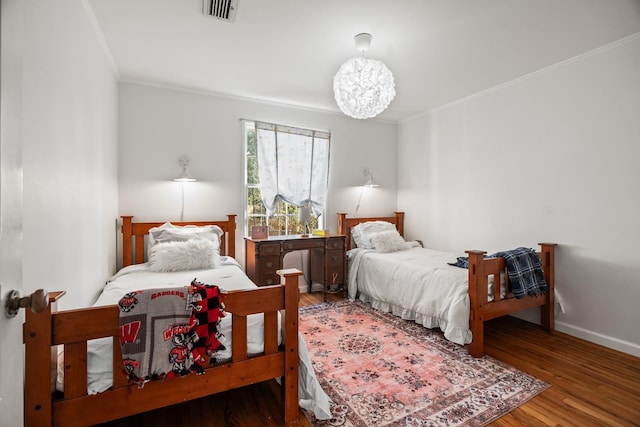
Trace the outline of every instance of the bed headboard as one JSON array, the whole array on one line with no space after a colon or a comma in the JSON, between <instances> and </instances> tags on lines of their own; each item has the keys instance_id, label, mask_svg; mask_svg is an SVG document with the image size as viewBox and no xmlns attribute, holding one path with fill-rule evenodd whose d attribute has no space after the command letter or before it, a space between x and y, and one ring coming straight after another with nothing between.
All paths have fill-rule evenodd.
<instances>
[{"instance_id":1,"label":"bed headboard","mask_svg":"<svg viewBox=\"0 0 640 427\"><path fill-rule=\"evenodd\" d=\"M145 259L145 238L151 228L160 226L166 222L132 222L133 216L121 216L122 220L122 267L134 264L144 263ZM176 226L193 225L200 226L213 225L217 225L225 232L221 237L220 254L235 257L235 233L236 227L235 214L229 214L226 220L179 222L170 222Z\"/></svg>"},{"instance_id":2,"label":"bed headboard","mask_svg":"<svg viewBox=\"0 0 640 427\"><path fill-rule=\"evenodd\" d=\"M347 213L337 213L338 217L338 234L342 234L347 236L346 243L347 241L347 250L352 248L351 228L361 223L371 221L384 221L394 223L400 235L404 236L404 212L394 212L394 216L384 217L371 217L347 218Z\"/></svg>"}]
</instances>

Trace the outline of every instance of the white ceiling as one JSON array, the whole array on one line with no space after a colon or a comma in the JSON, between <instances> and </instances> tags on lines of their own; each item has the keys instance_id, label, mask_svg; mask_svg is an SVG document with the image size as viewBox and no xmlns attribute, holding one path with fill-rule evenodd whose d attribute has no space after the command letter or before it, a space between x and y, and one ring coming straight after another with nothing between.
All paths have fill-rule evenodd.
<instances>
[{"instance_id":1,"label":"white ceiling","mask_svg":"<svg viewBox=\"0 0 640 427\"><path fill-rule=\"evenodd\" d=\"M366 56L384 61L395 75L397 96L388 109L378 117L392 121L401 120L506 82L607 44L640 31L640 0L239 0L235 22L228 22L202 15L203 0L88 0L121 79L205 91L331 111L339 111L333 99L332 79L341 63L358 54L353 41L354 34L367 31L373 35L372 45Z\"/></svg>"}]
</instances>

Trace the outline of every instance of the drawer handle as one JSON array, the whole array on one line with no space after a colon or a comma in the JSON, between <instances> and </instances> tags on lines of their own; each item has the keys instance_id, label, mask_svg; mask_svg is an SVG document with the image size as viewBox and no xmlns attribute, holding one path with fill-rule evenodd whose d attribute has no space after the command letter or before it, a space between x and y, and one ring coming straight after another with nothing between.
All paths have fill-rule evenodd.
<instances>
[{"instance_id":1,"label":"drawer handle","mask_svg":"<svg viewBox=\"0 0 640 427\"><path fill-rule=\"evenodd\" d=\"M272 279L268 279L266 282L268 286L269 285L273 284L273 280Z\"/></svg>"},{"instance_id":2,"label":"drawer handle","mask_svg":"<svg viewBox=\"0 0 640 427\"><path fill-rule=\"evenodd\" d=\"M323 242L316 242L316 246L319 247L323 246Z\"/></svg>"},{"instance_id":3,"label":"drawer handle","mask_svg":"<svg viewBox=\"0 0 640 427\"><path fill-rule=\"evenodd\" d=\"M267 268L271 268L273 265L273 263L271 262L267 262L266 265Z\"/></svg>"},{"instance_id":4,"label":"drawer handle","mask_svg":"<svg viewBox=\"0 0 640 427\"><path fill-rule=\"evenodd\" d=\"M274 251L274 249L270 247L268 249L267 247L265 251L268 253L273 253Z\"/></svg>"},{"instance_id":5,"label":"drawer handle","mask_svg":"<svg viewBox=\"0 0 640 427\"><path fill-rule=\"evenodd\" d=\"M337 261L338 259L338 257L334 255L333 257L332 255L332 261Z\"/></svg>"}]
</instances>

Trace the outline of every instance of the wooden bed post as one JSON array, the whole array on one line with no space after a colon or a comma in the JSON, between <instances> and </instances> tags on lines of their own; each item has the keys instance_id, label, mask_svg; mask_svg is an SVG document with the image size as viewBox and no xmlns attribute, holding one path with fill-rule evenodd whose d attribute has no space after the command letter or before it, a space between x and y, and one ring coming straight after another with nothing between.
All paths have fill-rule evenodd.
<instances>
[{"instance_id":1,"label":"wooden bed post","mask_svg":"<svg viewBox=\"0 0 640 427\"><path fill-rule=\"evenodd\" d=\"M233 254L230 256L235 257L235 235L236 225L235 221L236 215L234 214L228 214L228 233L227 251L224 253L228 254L226 255Z\"/></svg>"},{"instance_id":2,"label":"wooden bed post","mask_svg":"<svg viewBox=\"0 0 640 427\"><path fill-rule=\"evenodd\" d=\"M396 219L396 228L397 228L400 235L404 237L404 217L405 213L403 212L394 212Z\"/></svg>"},{"instance_id":3,"label":"wooden bed post","mask_svg":"<svg viewBox=\"0 0 640 427\"><path fill-rule=\"evenodd\" d=\"M57 300L64 295L65 291L49 292L48 297L49 305L40 313L35 313L28 309L25 312L26 320L23 326L23 341L25 345L25 365L24 398L24 420L25 426L51 426L53 417L52 406L52 372L56 372L55 368L57 361L57 350L51 346L52 340L52 313L57 310Z\"/></svg>"},{"instance_id":4,"label":"wooden bed post","mask_svg":"<svg viewBox=\"0 0 640 427\"><path fill-rule=\"evenodd\" d=\"M338 219L338 233L340 233L344 231L342 230L346 230L346 217L347 213L337 213Z\"/></svg>"},{"instance_id":5,"label":"wooden bed post","mask_svg":"<svg viewBox=\"0 0 640 427\"><path fill-rule=\"evenodd\" d=\"M470 318L469 323L472 336L472 341L469 345L468 352L474 357L482 357L484 351L483 347L484 335L484 320L481 308L485 302L486 293L483 298L479 292L480 289L486 289L486 286L482 287L480 281L486 279L483 269L482 263L486 252L477 250L464 251L468 254L469 268L468 288L470 303Z\"/></svg>"},{"instance_id":6,"label":"wooden bed post","mask_svg":"<svg viewBox=\"0 0 640 427\"><path fill-rule=\"evenodd\" d=\"M122 220L122 224L121 228L122 234L122 267L129 266L132 262L131 258L132 250L132 233L133 235L132 220L133 216L121 216ZM126 254L130 254L127 258Z\"/></svg>"},{"instance_id":7,"label":"wooden bed post","mask_svg":"<svg viewBox=\"0 0 640 427\"><path fill-rule=\"evenodd\" d=\"M548 287L545 304L541 306L541 327L548 332L553 332L555 328L555 281L555 247L558 244L552 243L538 243L541 247L541 255L544 274Z\"/></svg>"},{"instance_id":8,"label":"wooden bed post","mask_svg":"<svg viewBox=\"0 0 640 427\"><path fill-rule=\"evenodd\" d=\"M345 241L346 245L345 250L348 251L351 249L352 240L352 236L350 235L350 231L347 229L346 218L347 213L337 213L338 219L338 226L337 230L338 234L346 235Z\"/></svg>"},{"instance_id":9,"label":"wooden bed post","mask_svg":"<svg viewBox=\"0 0 640 427\"><path fill-rule=\"evenodd\" d=\"M299 362L298 327L299 305L299 296L298 277L303 274L300 270L294 269L284 269L276 271L281 277L281 284L285 284L285 328L284 333L285 357L285 373L282 383L282 402L284 410L284 418L286 426L298 426L299 414L298 380Z\"/></svg>"}]
</instances>

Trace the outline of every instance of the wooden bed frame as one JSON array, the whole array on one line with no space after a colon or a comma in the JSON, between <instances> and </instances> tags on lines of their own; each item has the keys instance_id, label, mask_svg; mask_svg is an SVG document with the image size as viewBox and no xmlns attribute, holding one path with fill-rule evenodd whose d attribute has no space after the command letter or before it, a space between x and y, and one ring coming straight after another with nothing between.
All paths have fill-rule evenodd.
<instances>
[{"instance_id":1,"label":"wooden bed frame","mask_svg":"<svg viewBox=\"0 0 640 427\"><path fill-rule=\"evenodd\" d=\"M500 273L505 273L506 279L506 268L504 258L485 258L486 251L472 250L465 251L469 258L469 269L470 329L472 333L472 341L468 346L469 353L475 357L481 357L484 352L484 322L499 317L535 307L541 307L541 327L551 333L554 329L554 255L556 243L539 243L541 250L539 254L548 288L547 294L538 296L529 296L519 299L512 296L508 280L505 281L506 290L505 297L501 297L501 293L494 289L494 297L493 301L488 300L488 290L489 276L500 277ZM347 235L347 250L352 248L351 228L362 222L373 221L385 221L395 224L400 234L404 235L404 212L395 212L392 217L347 218L345 213L338 213L338 233ZM499 283L498 279L493 283Z\"/></svg>"},{"instance_id":2,"label":"wooden bed frame","mask_svg":"<svg viewBox=\"0 0 640 427\"><path fill-rule=\"evenodd\" d=\"M224 292L224 303L228 312L232 314L233 330L232 361L206 368L206 375L189 375L184 378L149 382L142 389L128 383L123 371L122 355L119 342L119 310L116 305L61 311L56 311L56 303L65 292L49 292L49 306L41 313L27 312L24 326L25 360L24 410L26 426L83 426L97 424L282 376L281 398L286 426L297 425L299 416L298 399L298 277L303 273L294 269L280 271L282 285L268 286L249 290ZM102 337L113 337L113 387L102 393L87 396L87 340ZM163 223L134 223L131 216L122 216L123 265L144 262L144 238L149 229ZM264 312L265 353L249 358L247 351L247 315ZM221 245L221 255L235 256L235 215L229 215L226 221L176 222L175 225L218 225L226 232ZM52 375L55 375L57 353L56 346L64 345L64 393L52 392ZM277 312L283 309L287 312L283 319L284 344L278 347Z\"/></svg>"}]
</instances>

